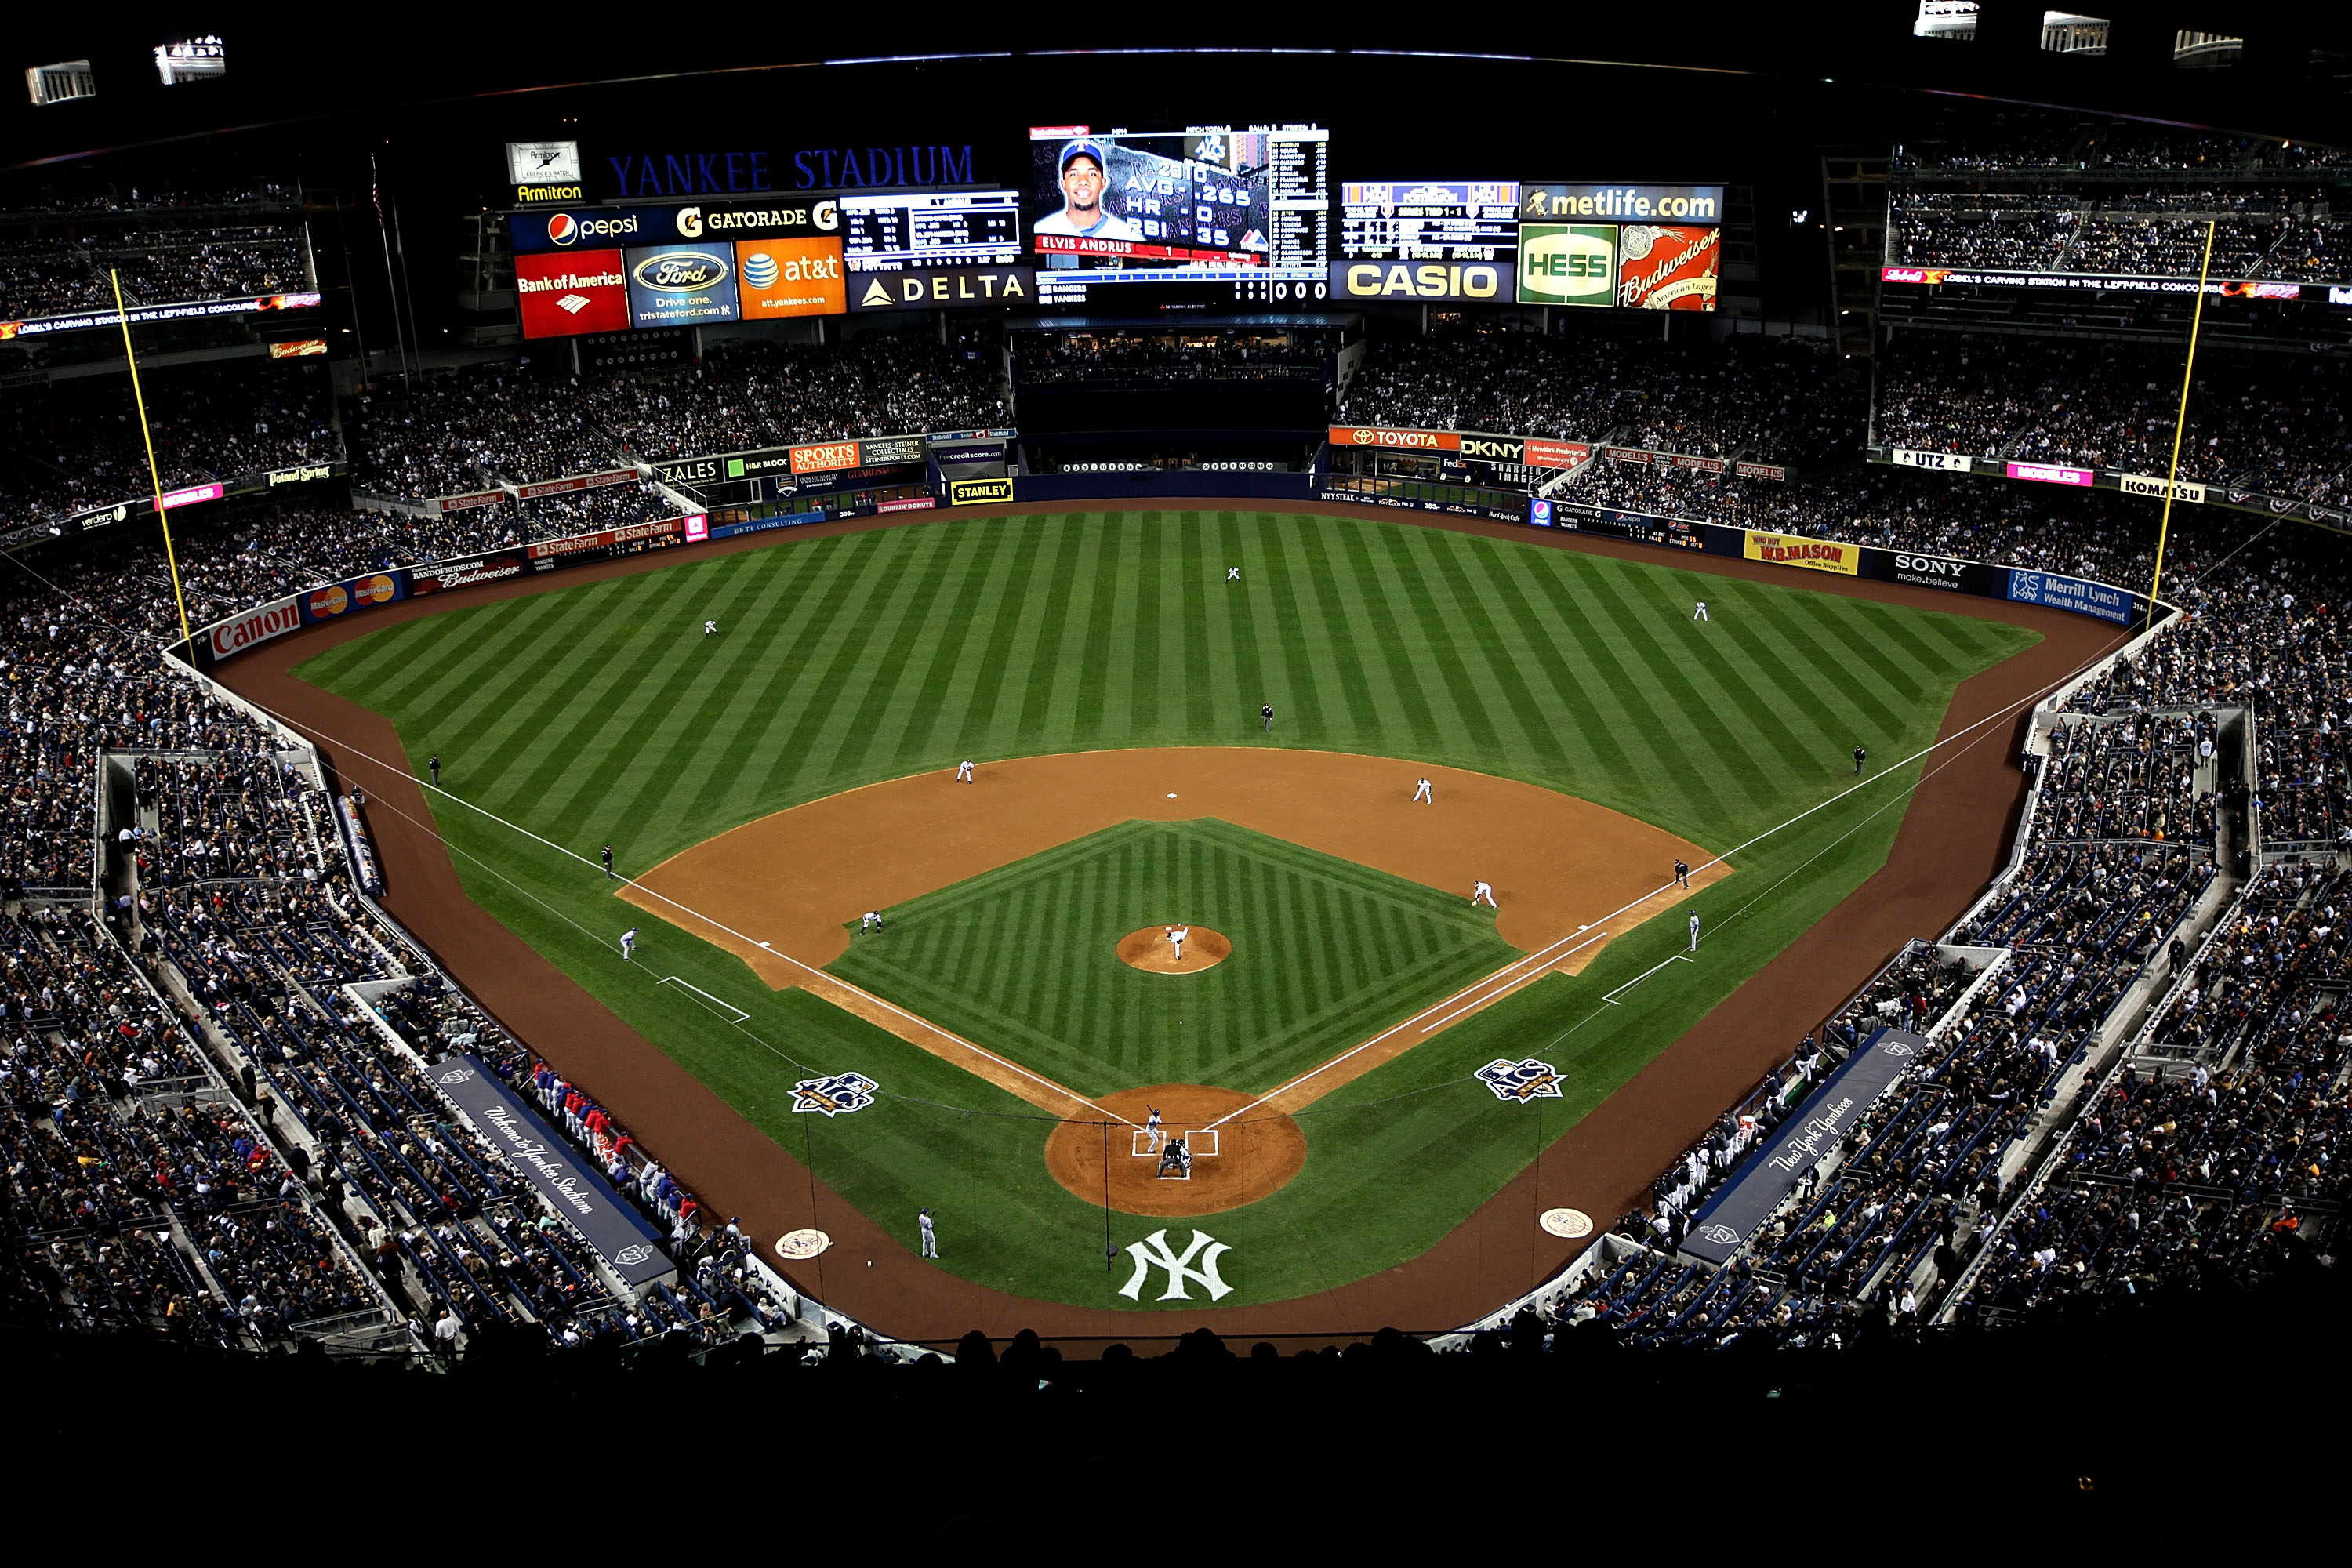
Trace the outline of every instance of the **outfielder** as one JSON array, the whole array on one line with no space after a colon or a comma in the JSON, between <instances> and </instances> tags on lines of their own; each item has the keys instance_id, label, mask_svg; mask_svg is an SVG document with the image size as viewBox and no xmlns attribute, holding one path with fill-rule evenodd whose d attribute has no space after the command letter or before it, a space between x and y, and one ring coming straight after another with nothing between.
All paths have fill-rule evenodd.
<instances>
[{"instance_id":1,"label":"outfielder","mask_svg":"<svg viewBox=\"0 0 2352 1568\"><path fill-rule=\"evenodd\" d=\"M1474 906L1483 901L1492 908L1496 908L1491 885L1484 880L1478 880L1474 883L1474 891L1471 901Z\"/></svg>"},{"instance_id":2,"label":"outfielder","mask_svg":"<svg viewBox=\"0 0 2352 1568\"><path fill-rule=\"evenodd\" d=\"M1706 602L1702 599L1696 602L1693 618L1695 622L1711 622L1711 618Z\"/></svg>"},{"instance_id":3,"label":"outfielder","mask_svg":"<svg viewBox=\"0 0 2352 1568\"><path fill-rule=\"evenodd\" d=\"M1182 946L1189 934L1189 925L1179 925L1167 928L1167 936L1174 950L1175 962L1181 963L1182 957Z\"/></svg>"},{"instance_id":4,"label":"outfielder","mask_svg":"<svg viewBox=\"0 0 2352 1568\"><path fill-rule=\"evenodd\" d=\"M1226 581L1236 581L1240 579L1240 574L1238 566L1229 566Z\"/></svg>"},{"instance_id":5,"label":"outfielder","mask_svg":"<svg viewBox=\"0 0 2352 1568\"><path fill-rule=\"evenodd\" d=\"M935 1259L939 1257L937 1246L935 1227L930 1209L924 1207L919 1212L919 1227L920 1238L919 1257Z\"/></svg>"},{"instance_id":6,"label":"outfielder","mask_svg":"<svg viewBox=\"0 0 2352 1568\"><path fill-rule=\"evenodd\" d=\"M716 636L718 632L718 623L713 619L706 619L703 624L703 627L706 637Z\"/></svg>"},{"instance_id":7,"label":"outfielder","mask_svg":"<svg viewBox=\"0 0 2352 1568\"><path fill-rule=\"evenodd\" d=\"M1855 776L1861 776L1867 755L1866 748L1858 744L1854 749L1853 755Z\"/></svg>"},{"instance_id":8,"label":"outfielder","mask_svg":"<svg viewBox=\"0 0 2352 1568\"><path fill-rule=\"evenodd\" d=\"M633 961L635 948L639 932L638 928L633 927L625 931L620 937L620 949L625 961Z\"/></svg>"},{"instance_id":9,"label":"outfielder","mask_svg":"<svg viewBox=\"0 0 2352 1568\"><path fill-rule=\"evenodd\" d=\"M1166 1136L1162 1131L1162 1113L1158 1107L1148 1107L1148 1117L1142 1130L1147 1139L1147 1152L1156 1152Z\"/></svg>"},{"instance_id":10,"label":"outfielder","mask_svg":"<svg viewBox=\"0 0 2352 1568\"><path fill-rule=\"evenodd\" d=\"M967 759L960 763L956 775L956 782L974 782L974 764L971 760Z\"/></svg>"},{"instance_id":11,"label":"outfielder","mask_svg":"<svg viewBox=\"0 0 2352 1568\"><path fill-rule=\"evenodd\" d=\"M1273 708L1269 704L1262 706L1261 711L1265 731L1270 732L1273 726L1275 715Z\"/></svg>"},{"instance_id":12,"label":"outfielder","mask_svg":"<svg viewBox=\"0 0 2352 1568\"><path fill-rule=\"evenodd\" d=\"M1690 937L1690 951L1696 953L1698 944L1702 920L1696 911L1693 911L1688 918L1688 926Z\"/></svg>"},{"instance_id":13,"label":"outfielder","mask_svg":"<svg viewBox=\"0 0 2352 1568\"><path fill-rule=\"evenodd\" d=\"M1433 804L1431 781L1425 777L1418 780L1416 791L1412 798L1414 802Z\"/></svg>"}]
</instances>

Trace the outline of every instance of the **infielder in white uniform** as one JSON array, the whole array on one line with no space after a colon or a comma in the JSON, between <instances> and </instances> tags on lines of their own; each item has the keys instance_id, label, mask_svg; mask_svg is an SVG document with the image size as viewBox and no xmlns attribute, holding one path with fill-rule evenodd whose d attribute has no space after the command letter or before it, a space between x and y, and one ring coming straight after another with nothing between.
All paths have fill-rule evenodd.
<instances>
[{"instance_id":1,"label":"infielder in white uniform","mask_svg":"<svg viewBox=\"0 0 2352 1568\"><path fill-rule=\"evenodd\" d=\"M1431 781L1424 777L1418 781L1413 801L1417 803L1424 802L1433 804Z\"/></svg>"},{"instance_id":2,"label":"infielder in white uniform","mask_svg":"<svg viewBox=\"0 0 2352 1568\"><path fill-rule=\"evenodd\" d=\"M1701 922L1699 914L1694 910L1687 919L1690 936L1690 951L1694 952L1697 950Z\"/></svg>"},{"instance_id":3,"label":"infielder in white uniform","mask_svg":"<svg viewBox=\"0 0 2352 1568\"><path fill-rule=\"evenodd\" d=\"M862 916L860 930L861 933L869 931L877 931L883 929L883 921L877 910L868 910Z\"/></svg>"},{"instance_id":4,"label":"infielder in white uniform","mask_svg":"<svg viewBox=\"0 0 2352 1568\"><path fill-rule=\"evenodd\" d=\"M1189 936L1189 925L1180 925L1167 928L1167 935L1174 949L1175 961L1181 963L1182 955L1182 944Z\"/></svg>"},{"instance_id":5,"label":"infielder in white uniform","mask_svg":"<svg viewBox=\"0 0 2352 1568\"><path fill-rule=\"evenodd\" d=\"M920 1237L920 1257L935 1259L939 1257L934 1223L930 1210L927 1206L919 1213L919 1226Z\"/></svg>"},{"instance_id":6,"label":"infielder in white uniform","mask_svg":"<svg viewBox=\"0 0 2352 1568\"><path fill-rule=\"evenodd\" d=\"M1486 902L1490 908L1496 907L1490 884L1483 880L1478 880L1474 885L1474 892L1471 901L1474 906L1482 901Z\"/></svg>"},{"instance_id":7,"label":"infielder in white uniform","mask_svg":"<svg viewBox=\"0 0 2352 1568\"><path fill-rule=\"evenodd\" d=\"M1706 602L1702 599L1696 602L1693 620L1700 622L1707 622L1711 621Z\"/></svg>"},{"instance_id":8,"label":"infielder in white uniform","mask_svg":"<svg viewBox=\"0 0 2352 1568\"><path fill-rule=\"evenodd\" d=\"M1147 1138L1147 1152L1156 1152L1164 1137L1162 1127L1162 1113L1158 1107L1148 1107L1148 1118L1142 1130Z\"/></svg>"},{"instance_id":9,"label":"infielder in white uniform","mask_svg":"<svg viewBox=\"0 0 2352 1568\"><path fill-rule=\"evenodd\" d=\"M960 763L956 776L956 782L974 782L973 773L974 763L968 759Z\"/></svg>"},{"instance_id":10,"label":"infielder in white uniform","mask_svg":"<svg viewBox=\"0 0 2352 1568\"><path fill-rule=\"evenodd\" d=\"M620 940L620 948L625 961L632 961L638 934L638 928L631 927L622 934Z\"/></svg>"}]
</instances>

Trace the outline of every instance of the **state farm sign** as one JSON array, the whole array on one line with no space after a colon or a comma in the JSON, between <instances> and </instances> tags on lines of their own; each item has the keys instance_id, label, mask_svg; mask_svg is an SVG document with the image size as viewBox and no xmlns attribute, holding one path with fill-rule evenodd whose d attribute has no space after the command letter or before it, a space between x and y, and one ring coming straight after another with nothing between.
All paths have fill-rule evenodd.
<instances>
[{"instance_id":1,"label":"state farm sign","mask_svg":"<svg viewBox=\"0 0 2352 1568\"><path fill-rule=\"evenodd\" d=\"M299 595L289 595L215 626L209 632L215 659L225 659L271 638L299 627L303 623Z\"/></svg>"}]
</instances>

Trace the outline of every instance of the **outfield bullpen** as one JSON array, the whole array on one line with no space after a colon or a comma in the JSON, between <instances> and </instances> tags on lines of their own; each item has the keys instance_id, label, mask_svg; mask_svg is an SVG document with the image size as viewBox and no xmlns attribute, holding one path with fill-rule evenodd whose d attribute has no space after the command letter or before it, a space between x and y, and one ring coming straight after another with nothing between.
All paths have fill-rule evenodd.
<instances>
[{"instance_id":1,"label":"outfield bullpen","mask_svg":"<svg viewBox=\"0 0 2352 1568\"><path fill-rule=\"evenodd\" d=\"M2067 616L1966 604L1953 616L1895 607L1924 596L1842 584L1833 595L1768 570L1544 548L1549 540L1358 520L1174 513L1007 519L808 539L408 622L345 643L311 673L394 714L415 755L439 750L458 794L585 854L610 836L632 869L774 809L924 766L1111 744L1254 744L1261 697L1286 715L1286 744L1426 760L1542 784L1721 848L1828 797L1850 779L1850 745L1899 757L1932 735L1954 681L2026 640L1989 612L2075 634ZM675 938L656 965L751 1016L732 1032L681 991L618 967L605 945L617 918L600 877L476 815L436 813L477 898L852 1201L901 1233L917 1201L942 1209L948 1268L982 1292L948 1290L816 1188L782 1191L792 1169L695 1106L686 1121L621 1079L653 1068L591 1014L554 1013L513 984L547 974L503 950L495 973L452 941L505 945L466 916L409 907L429 890L430 865L390 845L394 904L526 1033L606 1099L714 1200L765 1225L818 1217L844 1244L806 1273L813 1290L895 1329L1101 1323L1105 1220L1040 1173L1034 1109L799 991L773 994L720 950ZM1562 1161L1530 1162L1831 908L1880 861L1901 816L1892 792L1828 810L1744 854L1726 888L1769 894L1711 939L1705 964L1671 966L1592 1026L1587 1002L1657 964L1681 936L1652 927L1612 945L1584 977L1547 979L1332 1096L1303 1174L1275 1196L1219 1221L1234 1300L1278 1301L1336 1289L1310 1317L1260 1310L1227 1324L1341 1326L1381 1289L1348 1281L1411 1263L1418 1284L1385 1300L1492 1299L1498 1276L1531 1283L1561 1252L1534 1237L1528 1208ZM1990 868L2014 784L2002 726L1966 776L1992 820L1966 852L1928 845L1927 859ZM1538 1046L1560 1068L1568 1094L1529 1106L1496 1101L1468 1068ZM851 1068L884 1085L875 1107L832 1120L790 1112L788 1076ZM1972 868L1896 929L1838 933L1848 977L1962 901L1983 873ZM376 735L342 705L313 701L306 715L388 809L415 797L351 754ZM2106 639L2085 626L2052 659L1983 684L1980 702L2022 695ZM1727 1063L1709 1060L1682 1086L1720 1107ZM1622 1173L1568 1198L1604 1209L1632 1194ZM1676 1145L1696 1129L1688 1113L1633 1142ZM288 688L232 667L232 678L284 707ZM1750 1063L1786 1053L1777 1037L1734 1053ZM1617 1135L1614 1162L1664 1163ZM1703 592L1717 617L1693 627L1687 605ZM728 637L703 642L702 616L718 615Z\"/></svg>"}]
</instances>

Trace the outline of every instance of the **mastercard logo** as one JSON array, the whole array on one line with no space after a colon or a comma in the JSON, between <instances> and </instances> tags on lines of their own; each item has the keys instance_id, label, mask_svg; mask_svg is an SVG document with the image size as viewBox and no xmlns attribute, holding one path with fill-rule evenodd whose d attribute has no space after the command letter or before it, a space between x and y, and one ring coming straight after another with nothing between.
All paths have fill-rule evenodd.
<instances>
[{"instance_id":1,"label":"mastercard logo","mask_svg":"<svg viewBox=\"0 0 2352 1568\"><path fill-rule=\"evenodd\" d=\"M309 608L312 616L323 618L341 615L349 606L349 599L342 586L337 585L314 592L309 596Z\"/></svg>"},{"instance_id":2,"label":"mastercard logo","mask_svg":"<svg viewBox=\"0 0 2352 1568\"><path fill-rule=\"evenodd\" d=\"M395 595L395 585L390 575L377 574L358 581L352 585L352 594L362 604L383 604L392 602Z\"/></svg>"},{"instance_id":3,"label":"mastercard logo","mask_svg":"<svg viewBox=\"0 0 2352 1568\"><path fill-rule=\"evenodd\" d=\"M548 221L548 237L551 243L559 246L568 246L575 241L580 232L580 222L569 213L559 213L551 216Z\"/></svg>"}]
</instances>

